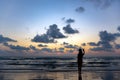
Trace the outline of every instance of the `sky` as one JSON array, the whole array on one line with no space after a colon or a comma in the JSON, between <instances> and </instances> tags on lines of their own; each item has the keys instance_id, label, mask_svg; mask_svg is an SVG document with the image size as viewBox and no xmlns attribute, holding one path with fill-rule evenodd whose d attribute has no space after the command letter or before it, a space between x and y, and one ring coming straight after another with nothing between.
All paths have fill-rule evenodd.
<instances>
[{"instance_id":1,"label":"sky","mask_svg":"<svg viewBox=\"0 0 120 80\"><path fill-rule=\"evenodd\" d=\"M80 47L85 49L86 53L86 55L90 55L94 56L95 55L100 56L104 55L107 56L120 55L120 14L120 0L0 0L0 56L41 56L66 55L68 56L75 55L78 53L77 51Z\"/></svg>"}]
</instances>

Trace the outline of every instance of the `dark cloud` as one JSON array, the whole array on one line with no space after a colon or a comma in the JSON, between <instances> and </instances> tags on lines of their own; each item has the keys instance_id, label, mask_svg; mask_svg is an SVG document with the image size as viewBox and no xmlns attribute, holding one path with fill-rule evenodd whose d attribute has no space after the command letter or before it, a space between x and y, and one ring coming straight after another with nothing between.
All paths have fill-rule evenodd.
<instances>
[{"instance_id":1,"label":"dark cloud","mask_svg":"<svg viewBox=\"0 0 120 80\"><path fill-rule=\"evenodd\" d=\"M71 34L79 33L79 31L72 28L71 29L71 25L69 24L67 25L65 26L67 27L63 27L63 30L66 32L64 33Z\"/></svg>"},{"instance_id":2,"label":"dark cloud","mask_svg":"<svg viewBox=\"0 0 120 80\"><path fill-rule=\"evenodd\" d=\"M93 42L87 43L91 46L97 46L93 48L90 49L93 51L115 51L113 50L114 48L114 47L112 43L116 42L114 41L117 40L118 37L120 37L120 34L118 33L109 33L106 31L101 31L99 34L100 39L101 40L96 43Z\"/></svg>"},{"instance_id":3,"label":"dark cloud","mask_svg":"<svg viewBox=\"0 0 120 80\"><path fill-rule=\"evenodd\" d=\"M42 48L41 51L50 52L52 52L52 49L48 48Z\"/></svg>"},{"instance_id":4,"label":"dark cloud","mask_svg":"<svg viewBox=\"0 0 120 80\"><path fill-rule=\"evenodd\" d=\"M114 36L119 37L120 37L120 33L114 33Z\"/></svg>"},{"instance_id":5,"label":"dark cloud","mask_svg":"<svg viewBox=\"0 0 120 80\"><path fill-rule=\"evenodd\" d=\"M74 21L76 20L70 18L66 20L67 25L68 24L76 22Z\"/></svg>"},{"instance_id":6,"label":"dark cloud","mask_svg":"<svg viewBox=\"0 0 120 80\"><path fill-rule=\"evenodd\" d=\"M64 48L60 47L62 48L59 48L59 52L64 52Z\"/></svg>"},{"instance_id":7,"label":"dark cloud","mask_svg":"<svg viewBox=\"0 0 120 80\"><path fill-rule=\"evenodd\" d=\"M53 43L57 42L53 39L64 38L66 38L66 36L61 33L59 28L58 28L56 24L52 24L54 25L50 25L49 28L46 33L41 35L37 35L30 41L35 42L49 43Z\"/></svg>"},{"instance_id":8,"label":"dark cloud","mask_svg":"<svg viewBox=\"0 0 120 80\"><path fill-rule=\"evenodd\" d=\"M90 50L95 51L114 51L113 48L113 46L109 43L104 43L106 44L101 44L101 47L98 46L98 47L91 48Z\"/></svg>"},{"instance_id":9,"label":"dark cloud","mask_svg":"<svg viewBox=\"0 0 120 80\"><path fill-rule=\"evenodd\" d=\"M120 26L116 29L119 31L120 31Z\"/></svg>"},{"instance_id":10,"label":"dark cloud","mask_svg":"<svg viewBox=\"0 0 120 80\"><path fill-rule=\"evenodd\" d=\"M85 10L85 8L83 7L79 7L74 10L79 13L83 13Z\"/></svg>"},{"instance_id":11,"label":"dark cloud","mask_svg":"<svg viewBox=\"0 0 120 80\"><path fill-rule=\"evenodd\" d=\"M117 38L116 34L109 33L106 31L102 31L99 33L100 39L102 42L108 42L116 40L116 36Z\"/></svg>"},{"instance_id":12,"label":"dark cloud","mask_svg":"<svg viewBox=\"0 0 120 80\"><path fill-rule=\"evenodd\" d=\"M90 50L95 51L104 51L104 48L102 47L93 47L95 48L90 48Z\"/></svg>"},{"instance_id":13,"label":"dark cloud","mask_svg":"<svg viewBox=\"0 0 120 80\"><path fill-rule=\"evenodd\" d=\"M65 38L66 36L61 33L60 30L60 28L59 30L56 24L52 24L54 25L50 25L48 31L47 29L47 33L46 33L49 37L56 38Z\"/></svg>"},{"instance_id":14,"label":"dark cloud","mask_svg":"<svg viewBox=\"0 0 120 80\"><path fill-rule=\"evenodd\" d=\"M37 35L30 41L35 42L49 43L53 43L54 41L54 39L45 34L41 35Z\"/></svg>"},{"instance_id":15,"label":"dark cloud","mask_svg":"<svg viewBox=\"0 0 120 80\"><path fill-rule=\"evenodd\" d=\"M33 50L38 50L35 46L31 45L28 47Z\"/></svg>"},{"instance_id":16,"label":"dark cloud","mask_svg":"<svg viewBox=\"0 0 120 80\"><path fill-rule=\"evenodd\" d=\"M7 37L3 37L5 36L0 35L0 43L13 42L17 42L17 41Z\"/></svg>"},{"instance_id":17,"label":"dark cloud","mask_svg":"<svg viewBox=\"0 0 120 80\"><path fill-rule=\"evenodd\" d=\"M91 43L88 45L93 46L97 46L93 48L90 49L93 51L114 51L113 48L113 44L112 46L110 42L99 41L98 43Z\"/></svg>"},{"instance_id":18,"label":"dark cloud","mask_svg":"<svg viewBox=\"0 0 120 80\"><path fill-rule=\"evenodd\" d=\"M10 49L19 50L29 50L29 48L17 45L18 46L12 45L7 44L9 43L4 43L4 46L6 46L10 48Z\"/></svg>"},{"instance_id":19,"label":"dark cloud","mask_svg":"<svg viewBox=\"0 0 120 80\"><path fill-rule=\"evenodd\" d=\"M37 46L42 47L47 47L47 45L40 44Z\"/></svg>"},{"instance_id":20,"label":"dark cloud","mask_svg":"<svg viewBox=\"0 0 120 80\"><path fill-rule=\"evenodd\" d=\"M120 49L120 44L116 44L115 47L116 49Z\"/></svg>"},{"instance_id":21,"label":"dark cloud","mask_svg":"<svg viewBox=\"0 0 120 80\"><path fill-rule=\"evenodd\" d=\"M80 45L85 46L86 46L86 43L83 43Z\"/></svg>"},{"instance_id":22,"label":"dark cloud","mask_svg":"<svg viewBox=\"0 0 120 80\"><path fill-rule=\"evenodd\" d=\"M74 23L75 21L76 20L69 18L70 19L66 19L64 16L62 19L62 21L63 21L68 24Z\"/></svg>"},{"instance_id":23,"label":"dark cloud","mask_svg":"<svg viewBox=\"0 0 120 80\"><path fill-rule=\"evenodd\" d=\"M75 45L70 44L68 45L63 46L66 48L70 48L77 49L78 47L79 46Z\"/></svg>"},{"instance_id":24,"label":"dark cloud","mask_svg":"<svg viewBox=\"0 0 120 80\"><path fill-rule=\"evenodd\" d=\"M74 46L70 44L71 45L66 45L65 48L76 48Z\"/></svg>"},{"instance_id":25,"label":"dark cloud","mask_svg":"<svg viewBox=\"0 0 120 80\"><path fill-rule=\"evenodd\" d=\"M102 41L98 43L100 44L98 45L103 46L101 47L105 50L103 51L112 51L113 49L113 44L112 46L111 42L104 42Z\"/></svg>"},{"instance_id":26,"label":"dark cloud","mask_svg":"<svg viewBox=\"0 0 120 80\"><path fill-rule=\"evenodd\" d=\"M63 41L63 45L68 45L70 43L64 42Z\"/></svg>"},{"instance_id":27,"label":"dark cloud","mask_svg":"<svg viewBox=\"0 0 120 80\"><path fill-rule=\"evenodd\" d=\"M94 42L89 42L88 44L91 46L99 46L99 44Z\"/></svg>"},{"instance_id":28,"label":"dark cloud","mask_svg":"<svg viewBox=\"0 0 120 80\"><path fill-rule=\"evenodd\" d=\"M110 51L108 52L113 52L113 49L106 48L100 47L94 47L96 48L92 48L89 50L96 51L108 51L106 52Z\"/></svg>"}]
</instances>

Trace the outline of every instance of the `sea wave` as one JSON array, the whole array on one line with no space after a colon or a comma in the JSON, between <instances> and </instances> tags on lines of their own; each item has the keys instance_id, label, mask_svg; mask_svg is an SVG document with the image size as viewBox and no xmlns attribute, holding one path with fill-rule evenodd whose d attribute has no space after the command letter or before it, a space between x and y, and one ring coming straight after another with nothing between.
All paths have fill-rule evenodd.
<instances>
[{"instance_id":1,"label":"sea wave","mask_svg":"<svg viewBox=\"0 0 120 80\"><path fill-rule=\"evenodd\" d=\"M46 71L76 71L78 70L77 65L76 58L72 58L64 57L66 58L52 57L42 57L26 58L20 57L22 58L18 57L20 58L14 57L0 57L0 70L39 70L43 71L41 70ZM86 71L91 70L114 70L118 71L119 70L120 72L120 57L84 57L83 61L83 65L82 70L88 70Z\"/></svg>"}]
</instances>

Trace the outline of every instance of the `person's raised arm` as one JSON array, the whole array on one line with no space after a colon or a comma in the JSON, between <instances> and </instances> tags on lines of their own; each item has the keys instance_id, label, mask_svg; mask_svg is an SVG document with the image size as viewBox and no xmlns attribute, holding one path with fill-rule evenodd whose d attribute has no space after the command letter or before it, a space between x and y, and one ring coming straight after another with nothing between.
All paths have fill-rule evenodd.
<instances>
[{"instance_id":1,"label":"person's raised arm","mask_svg":"<svg viewBox=\"0 0 120 80\"><path fill-rule=\"evenodd\" d=\"M83 48L83 56L85 54L85 50Z\"/></svg>"}]
</instances>

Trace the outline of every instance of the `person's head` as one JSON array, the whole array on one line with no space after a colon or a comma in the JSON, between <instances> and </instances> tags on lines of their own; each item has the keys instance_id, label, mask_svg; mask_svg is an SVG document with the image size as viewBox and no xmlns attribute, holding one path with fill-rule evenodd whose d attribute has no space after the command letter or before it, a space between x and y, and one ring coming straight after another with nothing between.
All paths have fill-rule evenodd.
<instances>
[{"instance_id":1,"label":"person's head","mask_svg":"<svg viewBox=\"0 0 120 80\"><path fill-rule=\"evenodd\" d=\"M84 49L80 47L78 50L79 52L83 52L84 50Z\"/></svg>"},{"instance_id":2,"label":"person's head","mask_svg":"<svg viewBox=\"0 0 120 80\"><path fill-rule=\"evenodd\" d=\"M82 52L82 49L80 47L78 51L81 52Z\"/></svg>"}]
</instances>

